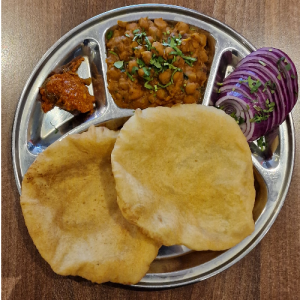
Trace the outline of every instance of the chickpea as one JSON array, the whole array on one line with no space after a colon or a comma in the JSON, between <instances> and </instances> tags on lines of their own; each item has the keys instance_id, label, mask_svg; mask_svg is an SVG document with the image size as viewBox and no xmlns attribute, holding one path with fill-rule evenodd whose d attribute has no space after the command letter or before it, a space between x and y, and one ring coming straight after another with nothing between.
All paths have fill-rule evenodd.
<instances>
[{"instance_id":1,"label":"chickpea","mask_svg":"<svg viewBox=\"0 0 300 300\"><path fill-rule=\"evenodd\" d=\"M130 46L132 47L130 48L135 48L139 46L139 44L135 41L133 41Z\"/></svg>"},{"instance_id":2,"label":"chickpea","mask_svg":"<svg viewBox=\"0 0 300 300\"><path fill-rule=\"evenodd\" d=\"M197 51L198 57L198 59L203 62L207 62L208 61L208 57L206 51L204 50L199 50Z\"/></svg>"},{"instance_id":3,"label":"chickpea","mask_svg":"<svg viewBox=\"0 0 300 300\"><path fill-rule=\"evenodd\" d=\"M131 56L133 52L132 49L128 49L128 47L126 50L120 53L119 52L119 56L120 60L127 61L128 61L130 56Z\"/></svg>"},{"instance_id":4,"label":"chickpea","mask_svg":"<svg viewBox=\"0 0 300 300\"><path fill-rule=\"evenodd\" d=\"M126 25L126 30L132 31L138 28L138 24L136 23L131 23Z\"/></svg>"},{"instance_id":5,"label":"chickpea","mask_svg":"<svg viewBox=\"0 0 300 300\"><path fill-rule=\"evenodd\" d=\"M178 30L181 35L182 35L188 32L189 31L189 27L186 23L182 22L178 22L175 27L176 30L177 28L177 32Z\"/></svg>"},{"instance_id":6,"label":"chickpea","mask_svg":"<svg viewBox=\"0 0 300 300\"><path fill-rule=\"evenodd\" d=\"M159 75L159 79L163 85L164 85L170 82L171 77L172 73L172 70L170 69L168 69Z\"/></svg>"},{"instance_id":7,"label":"chickpea","mask_svg":"<svg viewBox=\"0 0 300 300\"><path fill-rule=\"evenodd\" d=\"M154 103L156 100L156 98L153 94L149 96L148 99L150 103Z\"/></svg>"},{"instance_id":8,"label":"chickpea","mask_svg":"<svg viewBox=\"0 0 300 300\"><path fill-rule=\"evenodd\" d=\"M181 85L183 82L183 72L176 72L173 77L173 82L174 80L175 85Z\"/></svg>"},{"instance_id":9,"label":"chickpea","mask_svg":"<svg viewBox=\"0 0 300 300\"><path fill-rule=\"evenodd\" d=\"M189 104L197 102L196 101L195 97L191 96L192 95L188 95L184 97L184 103Z\"/></svg>"},{"instance_id":10,"label":"chickpea","mask_svg":"<svg viewBox=\"0 0 300 300\"><path fill-rule=\"evenodd\" d=\"M164 89L159 89L156 94L159 99L164 100L167 96L168 94L166 90Z\"/></svg>"},{"instance_id":11,"label":"chickpea","mask_svg":"<svg viewBox=\"0 0 300 300\"><path fill-rule=\"evenodd\" d=\"M197 33L193 33L192 36L192 38L196 40L201 46L205 46L207 42L207 39L206 35Z\"/></svg>"},{"instance_id":12,"label":"chickpea","mask_svg":"<svg viewBox=\"0 0 300 300\"><path fill-rule=\"evenodd\" d=\"M130 62L129 60L128 67L130 74L132 71L132 69L135 65L137 68L138 65L136 61L137 60L131 60Z\"/></svg>"},{"instance_id":13,"label":"chickpea","mask_svg":"<svg viewBox=\"0 0 300 300\"><path fill-rule=\"evenodd\" d=\"M129 90L129 98L130 100L134 100L139 98L142 97L143 93L143 91L141 89L137 88L136 88L133 86L131 86Z\"/></svg>"},{"instance_id":14,"label":"chickpea","mask_svg":"<svg viewBox=\"0 0 300 300\"><path fill-rule=\"evenodd\" d=\"M147 36L148 39L151 44L154 42L154 38L151 36Z\"/></svg>"},{"instance_id":15,"label":"chickpea","mask_svg":"<svg viewBox=\"0 0 300 300\"><path fill-rule=\"evenodd\" d=\"M120 20L118 20L118 22L117 22L119 27L126 28L127 24L128 23Z\"/></svg>"},{"instance_id":16,"label":"chickpea","mask_svg":"<svg viewBox=\"0 0 300 300\"><path fill-rule=\"evenodd\" d=\"M167 23L161 18L157 18L159 19L155 19L154 22L155 26L159 28L159 29L163 31L167 26Z\"/></svg>"},{"instance_id":17,"label":"chickpea","mask_svg":"<svg viewBox=\"0 0 300 300\"><path fill-rule=\"evenodd\" d=\"M143 77L145 74L144 70L141 68L138 70L138 75L141 77Z\"/></svg>"},{"instance_id":18,"label":"chickpea","mask_svg":"<svg viewBox=\"0 0 300 300\"><path fill-rule=\"evenodd\" d=\"M185 88L186 93L189 95L194 94L196 90L197 86L197 84L192 82L193 83L187 83L187 84Z\"/></svg>"},{"instance_id":19,"label":"chickpea","mask_svg":"<svg viewBox=\"0 0 300 300\"><path fill-rule=\"evenodd\" d=\"M205 73L201 71L197 71L197 76L198 82L203 82L204 83L206 81L207 77L206 78L206 73Z\"/></svg>"},{"instance_id":20,"label":"chickpea","mask_svg":"<svg viewBox=\"0 0 300 300\"><path fill-rule=\"evenodd\" d=\"M197 41L193 41L192 44L192 46L196 49L200 47L199 43Z\"/></svg>"},{"instance_id":21,"label":"chickpea","mask_svg":"<svg viewBox=\"0 0 300 300\"><path fill-rule=\"evenodd\" d=\"M190 82L196 82L197 81L197 77L195 73L192 71L186 71L186 75L188 76Z\"/></svg>"},{"instance_id":22,"label":"chickpea","mask_svg":"<svg viewBox=\"0 0 300 300\"><path fill-rule=\"evenodd\" d=\"M153 40L157 40L157 39L161 38L162 34L162 33L157 27L153 26L152 26L150 27L149 28L149 35L150 35L155 39Z\"/></svg>"},{"instance_id":23,"label":"chickpea","mask_svg":"<svg viewBox=\"0 0 300 300\"><path fill-rule=\"evenodd\" d=\"M174 50L174 49L170 47L166 47L164 50L164 59L173 59L174 55L172 54L171 56L170 53L175 51Z\"/></svg>"},{"instance_id":24,"label":"chickpea","mask_svg":"<svg viewBox=\"0 0 300 300\"><path fill-rule=\"evenodd\" d=\"M185 63L182 57L178 56L177 56L176 60L173 64L173 65L182 69L183 69L184 65L185 65Z\"/></svg>"},{"instance_id":25,"label":"chickpea","mask_svg":"<svg viewBox=\"0 0 300 300\"><path fill-rule=\"evenodd\" d=\"M128 90L129 86L128 80L127 80L124 78L120 78L119 81L119 87L124 90Z\"/></svg>"},{"instance_id":26,"label":"chickpea","mask_svg":"<svg viewBox=\"0 0 300 300\"><path fill-rule=\"evenodd\" d=\"M181 48L182 52L186 53L191 51L191 39L189 38L187 39L183 39L182 41Z\"/></svg>"},{"instance_id":27,"label":"chickpea","mask_svg":"<svg viewBox=\"0 0 300 300\"><path fill-rule=\"evenodd\" d=\"M134 53L137 58L140 58L141 57L141 53L145 50L144 49L142 46L139 46L135 47Z\"/></svg>"},{"instance_id":28,"label":"chickpea","mask_svg":"<svg viewBox=\"0 0 300 300\"><path fill-rule=\"evenodd\" d=\"M126 30L124 34L129 36L130 38L130 42L132 40L134 36L132 32L127 30L127 32ZM128 37L127 36L127 38L128 38Z\"/></svg>"},{"instance_id":29,"label":"chickpea","mask_svg":"<svg viewBox=\"0 0 300 300\"><path fill-rule=\"evenodd\" d=\"M140 18L139 22L139 26L145 29L148 29L149 27L148 18L146 17L144 18Z\"/></svg>"},{"instance_id":30,"label":"chickpea","mask_svg":"<svg viewBox=\"0 0 300 300\"><path fill-rule=\"evenodd\" d=\"M152 57L152 53L149 51L144 51L142 52L141 53L142 58L147 66L148 65L150 64L150 61Z\"/></svg>"},{"instance_id":31,"label":"chickpea","mask_svg":"<svg viewBox=\"0 0 300 300\"><path fill-rule=\"evenodd\" d=\"M159 42L154 42L152 45L152 47L155 49L152 49L152 52L160 56L163 56L164 54L164 49L163 45Z\"/></svg>"},{"instance_id":32,"label":"chickpea","mask_svg":"<svg viewBox=\"0 0 300 300\"><path fill-rule=\"evenodd\" d=\"M114 80L118 80L120 78L121 74L121 72L114 67L113 67L109 70L108 71L108 77L109 77Z\"/></svg>"}]
</instances>

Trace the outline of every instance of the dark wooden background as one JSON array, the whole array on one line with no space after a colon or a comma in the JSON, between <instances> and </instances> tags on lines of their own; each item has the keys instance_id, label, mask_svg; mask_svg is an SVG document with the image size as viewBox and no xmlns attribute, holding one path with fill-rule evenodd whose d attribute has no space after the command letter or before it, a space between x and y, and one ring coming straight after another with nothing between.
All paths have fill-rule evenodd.
<instances>
[{"instance_id":1,"label":"dark wooden background","mask_svg":"<svg viewBox=\"0 0 300 300\"><path fill-rule=\"evenodd\" d=\"M11 161L11 133L15 109L24 84L36 64L51 45L72 28L91 17L117 7L142 3L138 1L110 0L53 0L49 1L33 0L2 0L2 7L2 180L2 299L169 299L300 299L300 155L297 151L294 173L290 189L284 205L276 221L261 243L242 260L229 269L203 282L179 288L161 291L136 291L109 284L98 285L82 280L59 276L53 273L49 266L40 256L27 232L19 205L19 197L14 179ZM239 32L257 47L268 46L277 47L288 53L300 71L300 0L198 0L159 1L155 2L185 6L218 19ZM293 109L294 122L296 130L297 149L300 149L300 104Z\"/></svg>"}]
</instances>

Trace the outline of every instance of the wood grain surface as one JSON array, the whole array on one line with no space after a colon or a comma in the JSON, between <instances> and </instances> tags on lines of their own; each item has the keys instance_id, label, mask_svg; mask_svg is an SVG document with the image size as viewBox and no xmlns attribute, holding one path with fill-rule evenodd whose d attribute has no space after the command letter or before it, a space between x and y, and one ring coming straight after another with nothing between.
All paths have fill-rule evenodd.
<instances>
[{"instance_id":1,"label":"wood grain surface","mask_svg":"<svg viewBox=\"0 0 300 300\"><path fill-rule=\"evenodd\" d=\"M2 0L2 146L1 150L2 166L2 299L173 299L300 299L300 155L297 151L295 165L291 186L284 205L276 221L264 238L245 258L227 270L205 281L179 288L160 291L138 291L110 284L97 285L81 279L59 276L52 272L48 264L41 258L32 241L25 226L19 203L19 196L14 179L11 158L11 134L14 114L21 92L28 77L37 63L50 46L73 27L93 16L117 7L142 3L137 1L115 0L54 0L50 1L30 0ZM270 46L279 48L286 52L294 61L300 71L300 0L207 0L203 1L191 0L187 1L179 0L156 2L185 6L218 19L239 32L257 47ZM296 139L296 148L300 149L300 103L293 110Z\"/></svg>"}]
</instances>

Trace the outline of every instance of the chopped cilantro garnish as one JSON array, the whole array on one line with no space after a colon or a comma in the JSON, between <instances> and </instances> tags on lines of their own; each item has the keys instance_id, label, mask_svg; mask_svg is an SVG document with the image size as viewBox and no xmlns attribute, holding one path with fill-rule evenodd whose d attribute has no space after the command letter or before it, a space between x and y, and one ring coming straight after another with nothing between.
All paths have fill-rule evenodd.
<instances>
[{"instance_id":1,"label":"chopped cilantro garnish","mask_svg":"<svg viewBox=\"0 0 300 300\"><path fill-rule=\"evenodd\" d=\"M114 63L114 66L119 69L121 69L123 66L123 61L118 61Z\"/></svg>"},{"instance_id":2,"label":"chopped cilantro garnish","mask_svg":"<svg viewBox=\"0 0 300 300\"><path fill-rule=\"evenodd\" d=\"M291 76L292 79L295 79L296 77L293 73Z\"/></svg>"},{"instance_id":3,"label":"chopped cilantro garnish","mask_svg":"<svg viewBox=\"0 0 300 300\"><path fill-rule=\"evenodd\" d=\"M247 80L249 88L250 88L250 93L252 93L257 92L259 87L260 87L262 83L258 80L252 80L251 76L249 76Z\"/></svg>"},{"instance_id":4,"label":"chopped cilantro garnish","mask_svg":"<svg viewBox=\"0 0 300 300\"><path fill-rule=\"evenodd\" d=\"M133 75L130 75L127 71L126 73L128 77L129 77L131 81L132 81L136 80L131 76Z\"/></svg>"},{"instance_id":5,"label":"chopped cilantro garnish","mask_svg":"<svg viewBox=\"0 0 300 300\"><path fill-rule=\"evenodd\" d=\"M107 40L110 40L113 36L113 30L112 32L111 30L107 32L106 36Z\"/></svg>"},{"instance_id":6,"label":"chopped cilantro garnish","mask_svg":"<svg viewBox=\"0 0 300 300\"><path fill-rule=\"evenodd\" d=\"M125 36L129 38L130 38L130 35L126 33Z\"/></svg>"},{"instance_id":7,"label":"chopped cilantro garnish","mask_svg":"<svg viewBox=\"0 0 300 300\"><path fill-rule=\"evenodd\" d=\"M184 92L185 92L183 87L180 87L181 91Z\"/></svg>"},{"instance_id":8,"label":"chopped cilantro garnish","mask_svg":"<svg viewBox=\"0 0 300 300\"><path fill-rule=\"evenodd\" d=\"M278 74L277 79L280 80L282 79L281 74Z\"/></svg>"},{"instance_id":9,"label":"chopped cilantro garnish","mask_svg":"<svg viewBox=\"0 0 300 300\"><path fill-rule=\"evenodd\" d=\"M138 64L140 68L144 66L145 66L145 65L144 61L138 58L137 61Z\"/></svg>"},{"instance_id":10,"label":"chopped cilantro garnish","mask_svg":"<svg viewBox=\"0 0 300 300\"><path fill-rule=\"evenodd\" d=\"M285 65L285 69L288 71L291 70L291 65L288 63L289 64Z\"/></svg>"},{"instance_id":11,"label":"chopped cilantro garnish","mask_svg":"<svg viewBox=\"0 0 300 300\"><path fill-rule=\"evenodd\" d=\"M223 86L223 83L216 82L218 83L215 83L219 86Z\"/></svg>"},{"instance_id":12,"label":"chopped cilantro garnish","mask_svg":"<svg viewBox=\"0 0 300 300\"><path fill-rule=\"evenodd\" d=\"M132 68L131 73L134 74L136 74L137 70L138 72L138 68L139 67L135 66L133 67Z\"/></svg>"},{"instance_id":13,"label":"chopped cilantro garnish","mask_svg":"<svg viewBox=\"0 0 300 300\"><path fill-rule=\"evenodd\" d=\"M146 47L148 51L152 49L152 45L147 36L145 36Z\"/></svg>"},{"instance_id":14,"label":"chopped cilantro garnish","mask_svg":"<svg viewBox=\"0 0 300 300\"><path fill-rule=\"evenodd\" d=\"M144 72L144 76L142 77L149 77L150 76L150 72L148 68L144 67L142 69Z\"/></svg>"},{"instance_id":15,"label":"chopped cilantro garnish","mask_svg":"<svg viewBox=\"0 0 300 300\"><path fill-rule=\"evenodd\" d=\"M259 63L264 66L266 66L266 65L263 61L259 60Z\"/></svg>"},{"instance_id":16,"label":"chopped cilantro garnish","mask_svg":"<svg viewBox=\"0 0 300 300\"><path fill-rule=\"evenodd\" d=\"M50 124L55 128L54 134L57 134L58 132L58 130L55 125L54 126L50 120Z\"/></svg>"},{"instance_id":17,"label":"chopped cilantro garnish","mask_svg":"<svg viewBox=\"0 0 300 300\"><path fill-rule=\"evenodd\" d=\"M112 55L118 56L118 54L110 50L109 53L114 54Z\"/></svg>"},{"instance_id":18,"label":"chopped cilantro garnish","mask_svg":"<svg viewBox=\"0 0 300 300\"><path fill-rule=\"evenodd\" d=\"M241 117L237 117L235 113L236 112L234 112L229 115L233 118L234 118L238 125L239 123L239 125L245 123L245 119Z\"/></svg>"},{"instance_id":19,"label":"chopped cilantro garnish","mask_svg":"<svg viewBox=\"0 0 300 300\"><path fill-rule=\"evenodd\" d=\"M140 30L139 29L135 29L133 32L133 34L136 34L140 32Z\"/></svg>"},{"instance_id":20,"label":"chopped cilantro garnish","mask_svg":"<svg viewBox=\"0 0 300 300\"><path fill-rule=\"evenodd\" d=\"M266 140L264 136L260 137L257 141L257 144L259 148L263 151L265 150L266 146Z\"/></svg>"},{"instance_id":21,"label":"chopped cilantro garnish","mask_svg":"<svg viewBox=\"0 0 300 300\"><path fill-rule=\"evenodd\" d=\"M152 84L151 86L149 83L149 81L146 81L144 85L144 87L148 89L153 90Z\"/></svg>"}]
</instances>

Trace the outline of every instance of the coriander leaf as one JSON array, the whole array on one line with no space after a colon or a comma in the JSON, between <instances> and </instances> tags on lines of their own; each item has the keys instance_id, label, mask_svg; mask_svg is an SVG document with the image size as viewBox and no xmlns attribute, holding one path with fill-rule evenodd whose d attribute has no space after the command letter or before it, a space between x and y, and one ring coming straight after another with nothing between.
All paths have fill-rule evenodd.
<instances>
[{"instance_id":1,"label":"coriander leaf","mask_svg":"<svg viewBox=\"0 0 300 300\"><path fill-rule=\"evenodd\" d=\"M162 85L158 83L158 87L159 86L163 88L165 88L172 84L171 80L170 82L165 85Z\"/></svg>"},{"instance_id":2,"label":"coriander leaf","mask_svg":"<svg viewBox=\"0 0 300 300\"><path fill-rule=\"evenodd\" d=\"M293 73L291 76L292 79L295 79L296 77Z\"/></svg>"},{"instance_id":3,"label":"coriander leaf","mask_svg":"<svg viewBox=\"0 0 300 300\"><path fill-rule=\"evenodd\" d=\"M258 61L261 65L266 66L266 64L262 61L260 60Z\"/></svg>"},{"instance_id":4,"label":"coriander leaf","mask_svg":"<svg viewBox=\"0 0 300 300\"><path fill-rule=\"evenodd\" d=\"M109 40L113 37L113 33L114 34L112 30L111 30L107 32L106 36L107 40Z\"/></svg>"},{"instance_id":5,"label":"coriander leaf","mask_svg":"<svg viewBox=\"0 0 300 300\"><path fill-rule=\"evenodd\" d=\"M265 150L266 146L266 140L264 136L260 137L259 139L257 139L256 143L257 141L257 146L263 151Z\"/></svg>"},{"instance_id":6,"label":"coriander leaf","mask_svg":"<svg viewBox=\"0 0 300 300\"><path fill-rule=\"evenodd\" d=\"M133 34L136 34L140 32L140 30L139 29L135 29L133 32Z\"/></svg>"},{"instance_id":7,"label":"coriander leaf","mask_svg":"<svg viewBox=\"0 0 300 300\"><path fill-rule=\"evenodd\" d=\"M148 69L149 68L144 67L142 69L144 72L144 76L148 77L149 75L150 77L150 73Z\"/></svg>"},{"instance_id":8,"label":"coriander leaf","mask_svg":"<svg viewBox=\"0 0 300 300\"><path fill-rule=\"evenodd\" d=\"M112 51L109 51L109 53L114 54L112 55L118 56L118 54Z\"/></svg>"},{"instance_id":9,"label":"coriander leaf","mask_svg":"<svg viewBox=\"0 0 300 300\"><path fill-rule=\"evenodd\" d=\"M126 33L125 36L129 38L130 38L130 35Z\"/></svg>"},{"instance_id":10,"label":"coriander leaf","mask_svg":"<svg viewBox=\"0 0 300 300\"><path fill-rule=\"evenodd\" d=\"M138 72L138 68L139 67L135 66L133 67L132 68L131 73L134 74L136 74L137 70Z\"/></svg>"},{"instance_id":11,"label":"coriander leaf","mask_svg":"<svg viewBox=\"0 0 300 300\"><path fill-rule=\"evenodd\" d=\"M127 71L126 73L128 77L129 77L131 81L135 81L135 79L131 76L133 75L130 75Z\"/></svg>"},{"instance_id":12,"label":"coriander leaf","mask_svg":"<svg viewBox=\"0 0 300 300\"><path fill-rule=\"evenodd\" d=\"M285 69L288 71L291 70L291 65L288 63L289 64L285 65Z\"/></svg>"},{"instance_id":13,"label":"coriander leaf","mask_svg":"<svg viewBox=\"0 0 300 300\"><path fill-rule=\"evenodd\" d=\"M146 83L145 81L144 87L148 89L153 90L153 88L149 83L149 81L147 81Z\"/></svg>"},{"instance_id":14,"label":"coriander leaf","mask_svg":"<svg viewBox=\"0 0 300 300\"><path fill-rule=\"evenodd\" d=\"M137 61L138 65L142 67L146 65L145 64L144 61L138 58Z\"/></svg>"},{"instance_id":15,"label":"coriander leaf","mask_svg":"<svg viewBox=\"0 0 300 300\"><path fill-rule=\"evenodd\" d=\"M147 50L151 50L152 49L152 45L147 36L146 35L145 39Z\"/></svg>"},{"instance_id":16,"label":"coriander leaf","mask_svg":"<svg viewBox=\"0 0 300 300\"><path fill-rule=\"evenodd\" d=\"M118 61L114 63L114 66L119 69L121 69L123 66L123 61Z\"/></svg>"}]
</instances>

